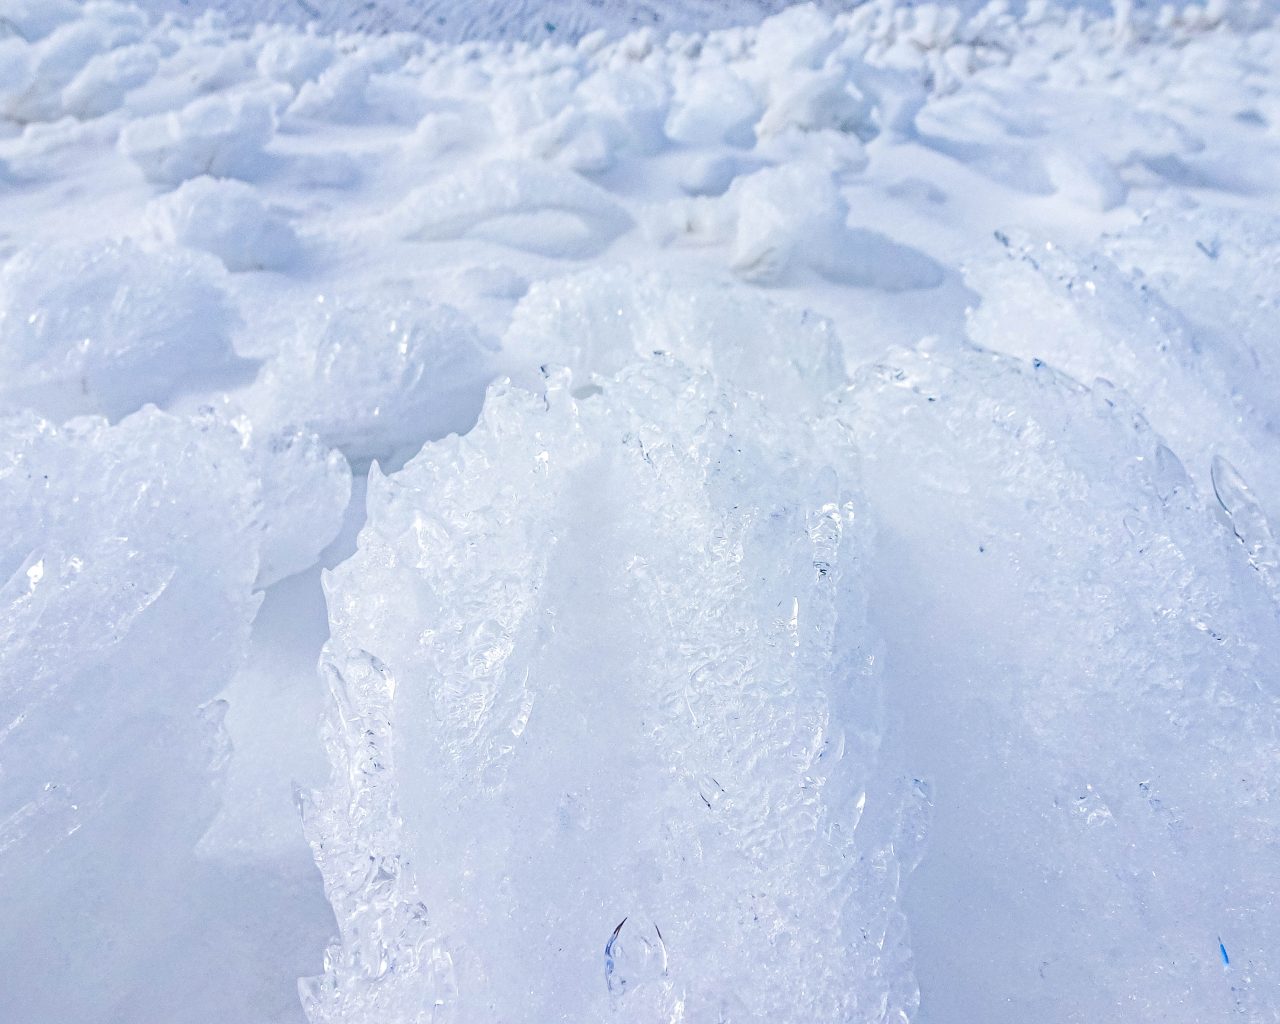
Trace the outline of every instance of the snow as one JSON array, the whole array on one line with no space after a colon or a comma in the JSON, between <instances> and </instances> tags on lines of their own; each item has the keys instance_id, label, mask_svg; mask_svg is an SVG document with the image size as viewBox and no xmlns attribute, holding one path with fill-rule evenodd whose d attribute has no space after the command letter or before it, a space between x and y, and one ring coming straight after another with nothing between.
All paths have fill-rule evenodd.
<instances>
[{"instance_id":1,"label":"snow","mask_svg":"<svg viewBox=\"0 0 1280 1024\"><path fill-rule=\"evenodd\" d=\"M465 173L460 172L414 190L386 218L403 237L417 241L437 241L475 238L549 257L586 258L602 252L631 224L626 211L605 192L572 172L534 161L490 161Z\"/></svg>"},{"instance_id":2,"label":"snow","mask_svg":"<svg viewBox=\"0 0 1280 1024\"><path fill-rule=\"evenodd\" d=\"M264 169L266 147L275 135L277 115L269 96L249 91L201 97L180 110L138 119L125 126L120 135L120 151L136 162L148 181L158 185L172 187L201 175L250 180Z\"/></svg>"},{"instance_id":3,"label":"snow","mask_svg":"<svg viewBox=\"0 0 1280 1024\"><path fill-rule=\"evenodd\" d=\"M1019 1022L1280 1019L1278 716L1280 333L1280 31L1273 2L1097 6L707 3L227 4L203 16L185 4L0 0L0 908L0 1021L303 1024L515 1021Z\"/></svg>"}]
</instances>

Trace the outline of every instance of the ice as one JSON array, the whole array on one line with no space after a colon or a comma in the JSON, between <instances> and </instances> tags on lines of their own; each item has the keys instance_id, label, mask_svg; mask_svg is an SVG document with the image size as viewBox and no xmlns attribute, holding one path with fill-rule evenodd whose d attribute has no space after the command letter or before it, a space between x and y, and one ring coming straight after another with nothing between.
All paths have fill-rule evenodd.
<instances>
[{"instance_id":1,"label":"ice","mask_svg":"<svg viewBox=\"0 0 1280 1024\"><path fill-rule=\"evenodd\" d=\"M680 281L667 274L621 269L587 271L534 285L515 310L502 347L512 357L570 367L581 384L588 384L592 374L612 376L634 361L663 353L690 365L708 369L745 390L770 397L780 408L818 410L824 397L844 383L843 350L831 323L804 309L789 309L723 283Z\"/></svg>"},{"instance_id":2,"label":"ice","mask_svg":"<svg viewBox=\"0 0 1280 1024\"><path fill-rule=\"evenodd\" d=\"M93 412L117 419L148 402L165 404L202 377L238 372L243 361L237 359L229 338L238 317L222 284L222 268L211 258L178 250L150 253L127 241L23 251L9 260L0 273L0 406L28 405L53 418Z\"/></svg>"},{"instance_id":3,"label":"ice","mask_svg":"<svg viewBox=\"0 0 1280 1024\"><path fill-rule=\"evenodd\" d=\"M1246 549L1250 563L1259 574L1274 597L1280 596L1276 589L1280 581L1280 553L1268 518L1239 472L1223 457L1215 456L1211 466L1211 481L1214 495L1228 519L1233 533Z\"/></svg>"},{"instance_id":4,"label":"ice","mask_svg":"<svg viewBox=\"0 0 1280 1024\"><path fill-rule=\"evenodd\" d=\"M259 515L255 519L261 547L257 585L263 587L315 565L323 549L338 536L352 492L352 473L345 458L314 434L292 426L261 436L255 436L251 423L242 418L234 424L242 433L241 450L261 482Z\"/></svg>"},{"instance_id":5,"label":"ice","mask_svg":"<svg viewBox=\"0 0 1280 1024\"><path fill-rule=\"evenodd\" d=\"M252 186L232 180L202 176L188 181L173 192L154 200L148 212L154 233L163 243L187 246L214 254L230 271L285 270L297 261L301 251L297 236L287 218L267 207Z\"/></svg>"},{"instance_id":6,"label":"ice","mask_svg":"<svg viewBox=\"0 0 1280 1024\"><path fill-rule=\"evenodd\" d=\"M322 296L294 328L246 398L254 417L311 430L356 462L409 454L425 440L468 429L475 417L489 376L490 349L473 324L452 308L388 295L357 301Z\"/></svg>"},{"instance_id":7,"label":"ice","mask_svg":"<svg viewBox=\"0 0 1280 1024\"><path fill-rule=\"evenodd\" d=\"M221 723L227 706L216 697L240 666L260 597L253 588L312 563L340 526L351 483L344 462L303 435L253 441L223 417L209 412L181 419L148 407L112 427L100 418L80 418L59 429L31 414L0 419L4 456L0 469L0 638L0 720L0 876L9 913L33 926L0 932L5 984L0 991L0 1016L7 1020L159 1019L174 1010L169 1002L204 999L204 983L183 958L218 933L219 903L237 883L198 861L195 846L217 810L220 781L231 752ZM216 946L205 955L220 962L234 963L234 954ZM77 984L49 986L50 967ZM154 985L156 974L184 979L167 987ZM156 893L179 891L185 898L157 900Z\"/></svg>"},{"instance_id":8,"label":"ice","mask_svg":"<svg viewBox=\"0 0 1280 1024\"><path fill-rule=\"evenodd\" d=\"M936 781L936 818L908 900L921 987L942 1005L981 1019L1109 1019L1122 1005L1136 1020L1166 1017L1268 1019L1278 988L1273 900L1280 822L1270 797L1276 738L1276 606L1234 534L1215 517L1181 464L1123 393L1102 383L1088 389L1053 371L981 350L941 348L931 353L899 353L865 372L841 403L849 429L861 440L866 494L886 533L873 558L872 622L884 632L895 688L885 691L896 735L918 770ZM946 953L961 947L981 950L982 969ZM1224 973L1220 940L1238 969Z\"/></svg>"},{"instance_id":9,"label":"ice","mask_svg":"<svg viewBox=\"0 0 1280 1024\"><path fill-rule=\"evenodd\" d=\"M989 298L970 315L970 332L976 340L1025 357L1043 359L1087 382L1100 377L1131 392L1154 424L1186 458L1190 473L1207 493L1211 460L1219 454L1241 468L1257 489L1265 507L1280 510L1280 484L1270 452L1275 444L1276 403L1273 389L1265 384L1278 376L1269 344L1249 335L1248 323L1267 302L1262 281L1253 301L1229 313L1186 278L1169 280L1170 297L1216 322L1213 343L1206 343L1209 330L1193 323L1143 280L1126 274L1102 253L1077 254L1050 243L1001 233L1005 258L971 265L968 279ZM1145 228L1131 242L1125 233L1113 244L1119 251L1145 246ZM1263 276L1267 249L1250 246L1257 270ZM1233 274L1238 298L1248 286L1247 279ZM1193 231L1183 244L1195 250ZM1150 261L1154 271L1168 255Z\"/></svg>"},{"instance_id":10,"label":"ice","mask_svg":"<svg viewBox=\"0 0 1280 1024\"><path fill-rule=\"evenodd\" d=\"M1218 363L1236 402L1248 402L1260 423L1273 432L1280 426L1280 411L1272 384L1280 375L1280 354L1275 349L1274 318L1280 306L1280 216L1262 216L1202 202L1169 202L1143 212L1141 223L1107 239L1103 245L1119 266L1133 276L1139 288L1153 289L1166 304L1175 303L1184 310L1193 344ZM1218 282L1230 279L1234 288L1228 293ZM1232 370L1249 366L1249 373L1236 375Z\"/></svg>"},{"instance_id":11,"label":"ice","mask_svg":"<svg viewBox=\"0 0 1280 1024\"><path fill-rule=\"evenodd\" d=\"M239 453L239 434L223 424L181 421L149 408L113 427L98 419L80 419L60 429L29 414L0 421L4 454L0 472L0 573L6 581L0 601L0 721L0 883L11 920L28 925L0 930L0 958L7 983L0 987L0 1018L15 1020L149 1019L148 963L137 955L135 942L163 952L197 922L201 910L156 894L180 891L195 872L194 844L217 808L215 782L228 753L218 725L224 709L212 701L238 665L258 601L251 591L259 561L250 526L255 513L255 483ZM69 984L47 984L54 964Z\"/></svg>"},{"instance_id":12,"label":"ice","mask_svg":"<svg viewBox=\"0 0 1280 1024\"><path fill-rule=\"evenodd\" d=\"M567 371L549 377L544 395L496 385L473 432L428 446L397 475L371 478L368 519L356 554L327 579L332 636L324 661L334 696L328 735L336 775L306 810L310 838L343 929L325 973L302 990L311 1021L413 1021L429 1005L436 1020L530 1017L545 1021L692 1019L836 1020L909 1013L915 998L895 897L901 870L891 848L865 842L857 827L876 763L878 687L858 552L865 534L860 499L834 468L849 459L837 437L774 421L756 399L724 390L714 378L659 360L600 382L596 396L575 401Z\"/></svg>"}]
</instances>

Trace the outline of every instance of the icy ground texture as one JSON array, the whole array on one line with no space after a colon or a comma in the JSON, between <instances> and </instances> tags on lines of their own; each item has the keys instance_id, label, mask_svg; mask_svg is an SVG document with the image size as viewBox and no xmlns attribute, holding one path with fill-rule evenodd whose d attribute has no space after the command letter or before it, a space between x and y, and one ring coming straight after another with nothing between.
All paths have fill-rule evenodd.
<instances>
[{"instance_id":1,"label":"icy ground texture","mask_svg":"<svg viewBox=\"0 0 1280 1024\"><path fill-rule=\"evenodd\" d=\"M1277 729L1280 472L1280 37L1266 3L1085 11L866 7L836 16L800 6L751 28L534 46L164 20L119 3L0 0L0 908L0 1022L408 1024L507 1020L1001 1022L1280 1020L1280 740Z\"/></svg>"}]
</instances>

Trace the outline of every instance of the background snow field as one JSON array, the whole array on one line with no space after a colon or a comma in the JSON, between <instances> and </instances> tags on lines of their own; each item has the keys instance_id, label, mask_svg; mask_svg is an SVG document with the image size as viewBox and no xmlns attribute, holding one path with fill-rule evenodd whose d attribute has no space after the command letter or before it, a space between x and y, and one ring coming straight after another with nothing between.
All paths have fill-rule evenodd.
<instances>
[{"instance_id":1,"label":"background snow field","mask_svg":"<svg viewBox=\"0 0 1280 1024\"><path fill-rule=\"evenodd\" d=\"M1280 1020L1280 372L1280 32L1271 3L1094 7L865 4L851 10L769 4L316 5L309 28L288 5L244 5L193 20L106 0L0 0L0 1023L13 1024L1043 1024Z\"/></svg>"}]
</instances>

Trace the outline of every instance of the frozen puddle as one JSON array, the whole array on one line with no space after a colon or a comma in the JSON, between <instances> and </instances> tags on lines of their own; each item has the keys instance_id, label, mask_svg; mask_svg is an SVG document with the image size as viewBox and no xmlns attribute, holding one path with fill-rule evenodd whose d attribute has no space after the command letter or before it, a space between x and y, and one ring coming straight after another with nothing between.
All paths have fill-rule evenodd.
<instances>
[{"instance_id":1,"label":"frozen puddle","mask_svg":"<svg viewBox=\"0 0 1280 1024\"><path fill-rule=\"evenodd\" d=\"M1280 672L1280 472L1280 35L1269 3L1133 10L868 5L840 14L802 5L749 27L704 31L727 12L661 11L672 34L563 31L541 46L348 33L154 16L120 3L0 0L0 908L0 1021L286 1024L1034 1022L1280 1019Z\"/></svg>"}]
</instances>

